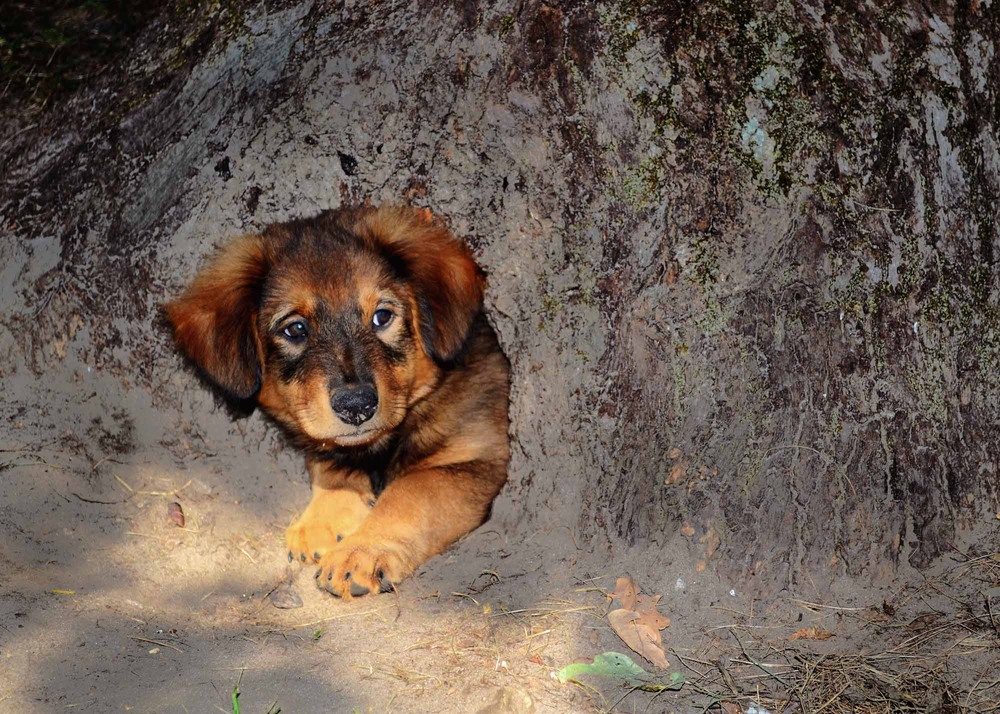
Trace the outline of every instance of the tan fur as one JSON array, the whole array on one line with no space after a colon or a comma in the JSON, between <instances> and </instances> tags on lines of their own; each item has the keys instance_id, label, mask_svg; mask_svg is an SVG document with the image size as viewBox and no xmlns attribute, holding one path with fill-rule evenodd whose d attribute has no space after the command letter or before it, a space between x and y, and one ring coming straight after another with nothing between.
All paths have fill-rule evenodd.
<instances>
[{"instance_id":1,"label":"tan fur","mask_svg":"<svg viewBox=\"0 0 1000 714\"><path fill-rule=\"evenodd\" d=\"M402 208L361 208L328 212L312 219L271 226L260 235L241 238L226 246L180 298L166 307L179 346L212 381L239 398L251 397L305 449L314 493L310 504L285 534L290 558L319 562L318 582L332 593L350 598L351 590L374 593L411 575L425 561L482 523L506 478L508 365L482 312L483 280L467 249L428 213ZM361 423L345 422L330 405L336 396L366 383L378 393L377 408ZM373 327L373 315L387 309L393 316L388 325Z\"/></svg>"},{"instance_id":2,"label":"tan fur","mask_svg":"<svg viewBox=\"0 0 1000 714\"><path fill-rule=\"evenodd\" d=\"M309 553L314 560L329 551L345 537L357 531L370 514L374 498L367 475L359 474L329 474L322 463L313 463L308 466L312 483L312 499L305 510L286 531L286 543L290 552Z\"/></svg>"}]
</instances>

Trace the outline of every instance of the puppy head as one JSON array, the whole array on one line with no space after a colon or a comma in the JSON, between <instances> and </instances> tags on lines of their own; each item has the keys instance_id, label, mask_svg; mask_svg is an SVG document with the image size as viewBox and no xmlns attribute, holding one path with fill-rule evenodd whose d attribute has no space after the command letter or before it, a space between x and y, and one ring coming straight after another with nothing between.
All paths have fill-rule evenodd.
<instances>
[{"instance_id":1,"label":"puppy head","mask_svg":"<svg viewBox=\"0 0 1000 714\"><path fill-rule=\"evenodd\" d=\"M482 302L483 280L467 249L444 228L409 209L356 209L323 213L315 218L269 227L262 235L240 238L226 246L196 278L185 294L165 308L180 347L214 382L236 398L256 397L259 405L304 440L320 448L373 444L401 424L410 406L435 388L443 367L459 355Z\"/></svg>"}]
</instances>

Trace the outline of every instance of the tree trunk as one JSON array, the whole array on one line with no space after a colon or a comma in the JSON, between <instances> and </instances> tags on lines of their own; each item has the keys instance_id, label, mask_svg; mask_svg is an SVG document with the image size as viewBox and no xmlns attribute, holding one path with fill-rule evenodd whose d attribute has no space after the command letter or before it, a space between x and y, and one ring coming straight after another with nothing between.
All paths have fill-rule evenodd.
<instances>
[{"instance_id":1,"label":"tree trunk","mask_svg":"<svg viewBox=\"0 0 1000 714\"><path fill-rule=\"evenodd\" d=\"M237 423L212 410L162 330L157 307L184 285L215 244L269 223L356 201L407 202L431 208L468 240L489 276L488 311L513 366L511 481L496 507L497 523L508 532L571 536L599 562L629 556L655 581L658 568L685 553L757 590L774 592L806 578L824 590L842 579L876 583L993 536L1000 432L1000 285L997 281L1000 99L1000 3L985 1L934 6L908 1L882 6L750 2L574 4L468 2L457 4L349 2L336 8L309 2L171 10L147 29L126 61L30 125L11 120L2 131L0 368L10 414L47 405L83 433L94 417L119 437L86 444L94 462L129 449L175 449L180 433L255 450L273 433L257 418Z\"/></svg>"}]
</instances>

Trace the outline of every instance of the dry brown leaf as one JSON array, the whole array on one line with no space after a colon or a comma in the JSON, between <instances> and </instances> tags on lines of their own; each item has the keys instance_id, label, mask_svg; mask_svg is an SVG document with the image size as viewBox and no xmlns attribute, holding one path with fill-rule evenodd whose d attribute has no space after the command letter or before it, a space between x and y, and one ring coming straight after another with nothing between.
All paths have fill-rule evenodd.
<instances>
[{"instance_id":1,"label":"dry brown leaf","mask_svg":"<svg viewBox=\"0 0 1000 714\"><path fill-rule=\"evenodd\" d=\"M182 508L180 504L176 502L173 502L168 505L167 512L167 522L182 528L185 526L185 516Z\"/></svg>"},{"instance_id":2,"label":"dry brown leaf","mask_svg":"<svg viewBox=\"0 0 1000 714\"><path fill-rule=\"evenodd\" d=\"M729 701L719 703L724 714L741 714L743 710L737 703Z\"/></svg>"},{"instance_id":3,"label":"dry brown leaf","mask_svg":"<svg viewBox=\"0 0 1000 714\"><path fill-rule=\"evenodd\" d=\"M528 661L542 666L546 666L545 662L539 655L535 654L528 657Z\"/></svg>"},{"instance_id":4,"label":"dry brown leaf","mask_svg":"<svg viewBox=\"0 0 1000 714\"><path fill-rule=\"evenodd\" d=\"M689 523L684 523L681 527L679 531L682 536L690 538L694 535L695 531L694 527Z\"/></svg>"},{"instance_id":5,"label":"dry brown leaf","mask_svg":"<svg viewBox=\"0 0 1000 714\"><path fill-rule=\"evenodd\" d=\"M916 617L907 625L907 629L912 632L920 632L932 626L941 616L939 613L931 612L927 612Z\"/></svg>"},{"instance_id":6,"label":"dry brown leaf","mask_svg":"<svg viewBox=\"0 0 1000 714\"><path fill-rule=\"evenodd\" d=\"M662 596L637 595L634 609L639 615L639 621L650 628L657 633L656 643L662 642L658 631L670 626L671 622L670 618L665 616L658 612L658 604Z\"/></svg>"},{"instance_id":7,"label":"dry brown leaf","mask_svg":"<svg viewBox=\"0 0 1000 714\"><path fill-rule=\"evenodd\" d=\"M633 610L617 609L608 613L608 621L612 628L627 646L656 666L666 669L668 665L664 651L659 644L661 640L658 631L642 622L640 614Z\"/></svg>"},{"instance_id":8,"label":"dry brown leaf","mask_svg":"<svg viewBox=\"0 0 1000 714\"><path fill-rule=\"evenodd\" d=\"M862 617L869 622L874 623L889 623L892 619L889 615L873 607L865 610L861 613Z\"/></svg>"},{"instance_id":9,"label":"dry brown leaf","mask_svg":"<svg viewBox=\"0 0 1000 714\"><path fill-rule=\"evenodd\" d=\"M819 640L821 641L826 640L832 637L833 633L817 626L802 628L793 633L790 638L792 640L804 639Z\"/></svg>"},{"instance_id":10,"label":"dry brown leaf","mask_svg":"<svg viewBox=\"0 0 1000 714\"><path fill-rule=\"evenodd\" d=\"M701 573L705 571L707 567L707 561L703 560L697 561L695 568L696 572Z\"/></svg>"},{"instance_id":11,"label":"dry brown leaf","mask_svg":"<svg viewBox=\"0 0 1000 714\"><path fill-rule=\"evenodd\" d=\"M683 455L683 451L678 447L674 447L669 450L667 456L672 460L677 460Z\"/></svg>"},{"instance_id":12,"label":"dry brown leaf","mask_svg":"<svg viewBox=\"0 0 1000 714\"><path fill-rule=\"evenodd\" d=\"M622 576L617 579L615 589L607 594L611 601L617 599L623 609L630 610L635 606L638 589L636 584L629 576Z\"/></svg>"},{"instance_id":13,"label":"dry brown leaf","mask_svg":"<svg viewBox=\"0 0 1000 714\"><path fill-rule=\"evenodd\" d=\"M639 588L631 578L624 576L617 579L615 590L608 595L623 606L608 613L608 622L621 639L634 651L658 667L666 668L668 664L664 653L660 631L670 625L670 619L659 612L657 608L662 595L643 595L639 593Z\"/></svg>"}]
</instances>

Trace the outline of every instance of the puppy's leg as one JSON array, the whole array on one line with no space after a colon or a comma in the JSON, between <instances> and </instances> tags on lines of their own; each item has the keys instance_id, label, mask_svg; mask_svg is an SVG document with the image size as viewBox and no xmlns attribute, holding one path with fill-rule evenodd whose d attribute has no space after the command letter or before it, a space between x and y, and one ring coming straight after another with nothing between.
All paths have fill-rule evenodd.
<instances>
[{"instance_id":1,"label":"puppy's leg","mask_svg":"<svg viewBox=\"0 0 1000 714\"><path fill-rule=\"evenodd\" d=\"M369 478L363 474L341 471L321 462L312 462L308 464L312 486L312 497L306 509L286 531L286 542L289 560L315 561L335 547L339 542L359 529L373 508L374 498Z\"/></svg>"},{"instance_id":2,"label":"puppy's leg","mask_svg":"<svg viewBox=\"0 0 1000 714\"><path fill-rule=\"evenodd\" d=\"M480 525L488 514L490 506L506 478L504 463L470 462L463 464L406 473L390 483L380 496L370 516L355 533L336 546L320 560L320 570L317 575L320 585L335 594L344 597L374 593L409 576L425 561Z\"/></svg>"}]
</instances>

